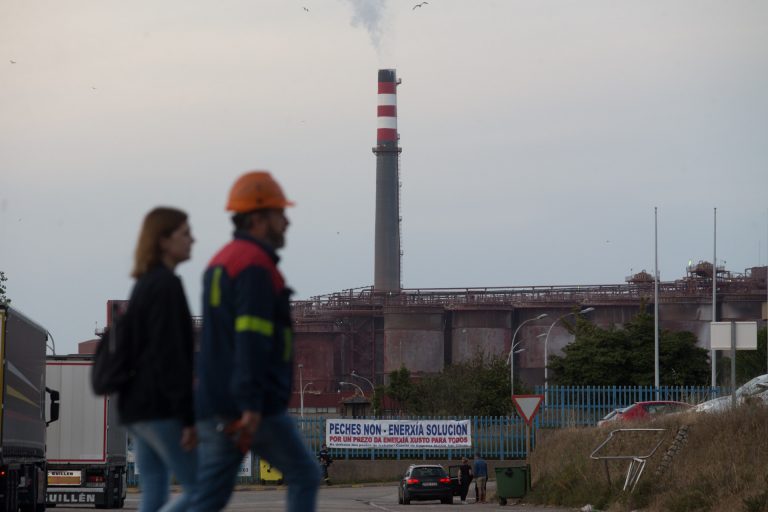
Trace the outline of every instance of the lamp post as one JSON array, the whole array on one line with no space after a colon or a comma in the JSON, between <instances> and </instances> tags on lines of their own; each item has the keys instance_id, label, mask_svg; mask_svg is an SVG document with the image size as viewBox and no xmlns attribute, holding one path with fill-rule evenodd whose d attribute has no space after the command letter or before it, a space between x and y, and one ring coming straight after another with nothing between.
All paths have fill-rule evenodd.
<instances>
[{"instance_id":1,"label":"lamp post","mask_svg":"<svg viewBox=\"0 0 768 512\"><path fill-rule=\"evenodd\" d=\"M577 314L581 314L582 315L594 311L594 307L589 307L576 312L568 313L557 318L550 326L545 335L544 352L544 361L545 369L544 367L545 393L545 404L548 403L548 340L553 327L561 320L569 316Z\"/></svg>"},{"instance_id":2,"label":"lamp post","mask_svg":"<svg viewBox=\"0 0 768 512\"><path fill-rule=\"evenodd\" d=\"M365 398L364 392L363 391L361 387L356 384L349 382L342 381L338 383L341 386L348 385L346 386L351 386L357 389L360 393L363 398Z\"/></svg>"},{"instance_id":3,"label":"lamp post","mask_svg":"<svg viewBox=\"0 0 768 512\"><path fill-rule=\"evenodd\" d=\"M372 381L360 375L353 369L350 376L354 377L359 378L365 381L370 385L372 392L371 398L373 415L375 416L377 412L375 404L375 393L376 391Z\"/></svg>"},{"instance_id":4,"label":"lamp post","mask_svg":"<svg viewBox=\"0 0 768 512\"><path fill-rule=\"evenodd\" d=\"M515 342L516 337L522 326L529 322L542 319L548 316L545 312L535 317L527 320L523 322L518 326L514 332L512 340L511 345L509 356L510 371L511 389L511 396L514 396L514 354L517 353L522 352L522 350L516 352L515 348L520 344Z\"/></svg>"},{"instance_id":5,"label":"lamp post","mask_svg":"<svg viewBox=\"0 0 768 512\"><path fill-rule=\"evenodd\" d=\"M307 387L308 387L314 383L312 382L308 382L301 388L300 397L300 417L304 419L304 393Z\"/></svg>"},{"instance_id":6,"label":"lamp post","mask_svg":"<svg viewBox=\"0 0 768 512\"><path fill-rule=\"evenodd\" d=\"M514 354L520 353L525 351L525 349L514 350L514 349L510 352L511 364L510 374L511 380L511 396L514 397ZM518 343L513 346L515 347L521 344Z\"/></svg>"},{"instance_id":7,"label":"lamp post","mask_svg":"<svg viewBox=\"0 0 768 512\"><path fill-rule=\"evenodd\" d=\"M303 368L303 364L299 363L298 365L299 375L299 379L300 399L300 412L302 419L303 417L303 411L304 407L303 402L303 377L302 372Z\"/></svg>"},{"instance_id":8,"label":"lamp post","mask_svg":"<svg viewBox=\"0 0 768 512\"><path fill-rule=\"evenodd\" d=\"M352 370L351 375L353 377L359 378L367 382L370 386L372 390L372 393L375 393L375 387L372 382L372 381L360 375L355 371L357 370Z\"/></svg>"},{"instance_id":9,"label":"lamp post","mask_svg":"<svg viewBox=\"0 0 768 512\"><path fill-rule=\"evenodd\" d=\"M301 391L299 394L299 409L301 412L301 417L304 418L304 385L301 372L304 368L303 364L299 363L299 388Z\"/></svg>"}]
</instances>

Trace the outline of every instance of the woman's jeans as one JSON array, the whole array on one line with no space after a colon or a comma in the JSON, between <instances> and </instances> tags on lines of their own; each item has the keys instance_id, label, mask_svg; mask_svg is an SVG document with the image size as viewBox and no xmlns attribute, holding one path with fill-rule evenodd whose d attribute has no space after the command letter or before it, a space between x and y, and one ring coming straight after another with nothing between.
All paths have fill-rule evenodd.
<instances>
[{"instance_id":1,"label":"woman's jeans","mask_svg":"<svg viewBox=\"0 0 768 512\"><path fill-rule=\"evenodd\" d=\"M137 422L126 425L126 429L133 436L142 494L140 512L170 512L185 511L190 508L196 483L197 459L195 450L185 451L181 446L183 424L178 419L163 419ZM169 502L169 487L172 474L182 486L183 493L174 500Z\"/></svg>"},{"instance_id":2,"label":"woman's jeans","mask_svg":"<svg viewBox=\"0 0 768 512\"><path fill-rule=\"evenodd\" d=\"M251 446L252 451L280 470L288 487L286 509L290 512L310 512L315 510L317 492L320 479L320 466L308 449L293 419L285 413L275 415L263 417ZM198 420L197 427L199 442L199 484L194 505L191 510L195 512L212 512L222 510L229 500L235 484L238 470L244 455L229 436L223 432L221 420Z\"/></svg>"}]
</instances>

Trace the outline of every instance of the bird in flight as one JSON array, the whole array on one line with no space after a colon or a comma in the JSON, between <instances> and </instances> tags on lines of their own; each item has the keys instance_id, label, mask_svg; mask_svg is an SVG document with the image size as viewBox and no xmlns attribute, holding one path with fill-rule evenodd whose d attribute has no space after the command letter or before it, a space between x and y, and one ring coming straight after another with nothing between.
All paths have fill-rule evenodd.
<instances>
[{"instance_id":1,"label":"bird in flight","mask_svg":"<svg viewBox=\"0 0 768 512\"><path fill-rule=\"evenodd\" d=\"M307 12L309 12L309 9L307 7L303 7L303 11L304 10Z\"/></svg>"},{"instance_id":2,"label":"bird in flight","mask_svg":"<svg viewBox=\"0 0 768 512\"><path fill-rule=\"evenodd\" d=\"M415 9L420 7L424 5L428 5L428 2L426 1L419 3L413 6L412 10L416 10Z\"/></svg>"},{"instance_id":3,"label":"bird in flight","mask_svg":"<svg viewBox=\"0 0 768 512\"><path fill-rule=\"evenodd\" d=\"M16 64L16 61L12 60L10 60L11 65L12 64Z\"/></svg>"}]
</instances>

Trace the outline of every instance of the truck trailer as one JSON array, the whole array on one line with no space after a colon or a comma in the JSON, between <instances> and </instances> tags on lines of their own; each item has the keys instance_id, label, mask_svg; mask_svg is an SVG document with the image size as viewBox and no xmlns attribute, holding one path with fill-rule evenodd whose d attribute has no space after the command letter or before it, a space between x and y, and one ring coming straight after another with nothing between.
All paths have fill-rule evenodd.
<instances>
[{"instance_id":1,"label":"truck trailer","mask_svg":"<svg viewBox=\"0 0 768 512\"><path fill-rule=\"evenodd\" d=\"M8 305L0 304L0 432L0 512L37 512L46 510L46 425L57 418L58 399L56 393L46 388L46 350L48 337L47 330ZM46 420L46 391L49 391L50 399L49 421Z\"/></svg>"},{"instance_id":2,"label":"truck trailer","mask_svg":"<svg viewBox=\"0 0 768 512\"><path fill-rule=\"evenodd\" d=\"M49 386L60 390L61 409L59 421L48 426L48 444L47 501L48 505L69 504L80 504L93 505L99 508L122 508L125 500L127 487L127 442L125 430L118 424L117 405L116 397L97 396L92 392L90 384L90 373L93 362L93 355L68 355L64 356L48 356L46 375Z\"/></svg>"}]
</instances>

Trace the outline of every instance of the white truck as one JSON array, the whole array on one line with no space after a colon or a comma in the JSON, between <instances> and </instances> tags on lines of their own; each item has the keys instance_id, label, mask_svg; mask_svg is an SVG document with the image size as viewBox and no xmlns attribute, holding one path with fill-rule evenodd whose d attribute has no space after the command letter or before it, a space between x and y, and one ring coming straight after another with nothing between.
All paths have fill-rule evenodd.
<instances>
[{"instance_id":1,"label":"white truck","mask_svg":"<svg viewBox=\"0 0 768 512\"><path fill-rule=\"evenodd\" d=\"M49 425L47 435L47 503L48 507L60 504L89 504L99 508L122 508L126 497L127 479L126 432L118 423L116 399L93 394L90 384L91 355L47 356L46 379L48 387L60 391L60 420Z\"/></svg>"}]
</instances>

